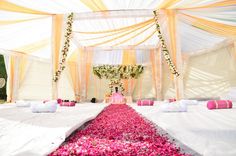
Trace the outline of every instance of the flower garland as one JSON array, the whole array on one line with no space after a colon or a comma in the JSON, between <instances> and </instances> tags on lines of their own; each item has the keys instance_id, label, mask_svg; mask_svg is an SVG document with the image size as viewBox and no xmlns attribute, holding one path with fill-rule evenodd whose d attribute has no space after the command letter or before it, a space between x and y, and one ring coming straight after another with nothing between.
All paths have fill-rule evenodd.
<instances>
[{"instance_id":1,"label":"flower garland","mask_svg":"<svg viewBox=\"0 0 236 156\"><path fill-rule=\"evenodd\" d=\"M187 154L183 153L180 148L173 143L164 135L158 132L155 125L141 116L133 109L129 106L124 104L112 104L106 108L93 120L83 129L77 131L63 143L60 147L50 154L48 156L57 156L61 155L65 156L74 155L104 156L110 156L114 155L118 156L129 156L133 155L144 156L160 156L187 156Z\"/></svg>"},{"instance_id":2,"label":"flower garland","mask_svg":"<svg viewBox=\"0 0 236 156\"><path fill-rule=\"evenodd\" d=\"M65 40L63 48L61 51L62 52L62 56L61 60L59 64L59 68L56 72L53 78L53 81L56 82L58 81L60 76L62 72L65 68L65 63L67 56L70 46L70 40L72 32L73 15L73 14L74 13L70 13L67 18L67 24L66 22L67 26L66 31L64 38L65 36Z\"/></svg>"},{"instance_id":3,"label":"flower garland","mask_svg":"<svg viewBox=\"0 0 236 156\"><path fill-rule=\"evenodd\" d=\"M110 89L110 96L112 95L114 86L117 85L121 88L121 93L123 96L124 90L125 90L121 81L121 79L126 79L133 78L137 79L143 72L144 68L142 65L100 65L102 66L97 66L93 67L93 73L101 79L102 78L109 79L110 81L109 87Z\"/></svg>"},{"instance_id":4,"label":"flower garland","mask_svg":"<svg viewBox=\"0 0 236 156\"><path fill-rule=\"evenodd\" d=\"M172 74L176 75L177 78L179 75L179 74L173 62L172 61L168 50L163 37L161 33L160 26L158 20L158 14L156 10L154 12L153 10L155 17L153 18L155 18L157 33L158 31L158 37L161 42L162 46L162 51L166 61Z\"/></svg>"},{"instance_id":5,"label":"flower garland","mask_svg":"<svg viewBox=\"0 0 236 156\"><path fill-rule=\"evenodd\" d=\"M101 78L110 79L126 79L133 78L137 79L143 72L144 68L142 65L100 65L102 66L97 66L93 67L93 73L101 79Z\"/></svg>"}]
</instances>

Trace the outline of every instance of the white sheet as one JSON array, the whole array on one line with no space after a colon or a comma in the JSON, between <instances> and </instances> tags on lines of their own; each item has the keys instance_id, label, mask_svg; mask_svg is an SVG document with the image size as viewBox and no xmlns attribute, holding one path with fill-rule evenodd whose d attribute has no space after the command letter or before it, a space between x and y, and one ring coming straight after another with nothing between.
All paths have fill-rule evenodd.
<instances>
[{"instance_id":1,"label":"white sheet","mask_svg":"<svg viewBox=\"0 0 236 156\"><path fill-rule=\"evenodd\" d=\"M197 105L188 105L188 112L180 112L166 113L162 113L159 108L161 103L157 101L153 107L140 107L135 105L131 105L134 109L148 119L155 123L160 127L170 134L170 135L200 154L206 156L236 156L236 103L234 103L233 109L228 109L208 110L206 106L206 102L202 102Z\"/></svg>"},{"instance_id":2,"label":"white sheet","mask_svg":"<svg viewBox=\"0 0 236 156\"><path fill-rule=\"evenodd\" d=\"M108 104L92 104L88 103L86 104L78 104L74 107L58 107L57 112L55 113L31 113L31 110L28 108L17 108L15 104L6 104L0 105L0 155L8 156L12 155L23 156L30 156L47 155L58 147L71 133L82 125L86 122L96 117Z\"/></svg>"}]
</instances>

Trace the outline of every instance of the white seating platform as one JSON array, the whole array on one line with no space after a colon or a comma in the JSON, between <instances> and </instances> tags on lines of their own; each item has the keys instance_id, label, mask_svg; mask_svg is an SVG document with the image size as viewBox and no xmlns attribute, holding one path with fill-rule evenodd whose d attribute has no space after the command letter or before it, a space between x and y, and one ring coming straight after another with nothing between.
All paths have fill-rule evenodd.
<instances>
[{"instance_id":1,"label":"white seating platform","mask_svg":"<svg viewBox=\"0 0 236 156\"><path fill-rule=\"evenodd\" d=\"M236 156L236 103L233 104L233 109L228 109L208 110L206 106L206 102L202 102L197 105L190 105L187 112L179 112L165 113L161 112L159 108L162 102L155 102L154 106L150 107L142 107L134 105L131 105L135 110L167 132L171 136L175 138L183 144L187 146L195 151L201 155L208 156Z\"/></svg>"},{"instance_id":2,"label":"white seating platform","mask_svg":"<svg viewBox=\"0 0 236 156\"><path fill-rule=\"evenodd\" d=\"M13 155L16 156L37 156L46 155L50 153L57 148L60 144L64 142L67 137L75 130L88 121L95 118L108 104L97 104L85 103L83 104L78 104L74 107L58 107L56 113L32 113L30 108L20 108L15 106L15 104L4 104L0 105L0 155L9 156Z\"/></svg>"}]
</instances>

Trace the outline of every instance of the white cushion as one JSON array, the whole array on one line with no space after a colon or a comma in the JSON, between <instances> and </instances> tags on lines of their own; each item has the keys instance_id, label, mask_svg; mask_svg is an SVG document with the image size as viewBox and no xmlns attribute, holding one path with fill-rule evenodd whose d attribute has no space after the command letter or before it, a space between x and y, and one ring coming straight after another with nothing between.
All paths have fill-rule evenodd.
<instances>
[{"instance_id":1,"label":"white cushion","mask_svg":"<svg viewBox=\"0 0 236 156\"><path fill-rule=\"evenodd\" d=\"M45 103L41 102L31 102L31 111L34 113L44 113L44 112L48 113L52 113L56 112L57 106L57 102L55 101L49 101Z\"/></svg>"},{"instance_id":2,"label":"white cushion","mask_svg":"<svg viewBox=\"0 0 236 156\"><path fill-rule=\"evenodd\" d=\"M17 107L30 107L30 101L27 101L19 100L15 102Z\"/></svg>"},{"instance_id":3,"label":"white cushion","mask_svg":"<svg viewBox=\"0 0 236 156\"><path fill-rule=\"evenodd\" d=\"M197 105L198 103L198 101L196 100L180 100L181 102L187 105Z\"/></svg>"},{"instance_id":4,"label":"white cushion","mask_svg":"<svg viewBox=\"0 0 236 156\"><path fill-rule=\"evenodd\" d=\"M184 103L180 101L176 101L174 102L168 103L164 103L160 106L160 110L163 112L186 112L187 110L187 105Z\"/></svg>"}]
</instances>

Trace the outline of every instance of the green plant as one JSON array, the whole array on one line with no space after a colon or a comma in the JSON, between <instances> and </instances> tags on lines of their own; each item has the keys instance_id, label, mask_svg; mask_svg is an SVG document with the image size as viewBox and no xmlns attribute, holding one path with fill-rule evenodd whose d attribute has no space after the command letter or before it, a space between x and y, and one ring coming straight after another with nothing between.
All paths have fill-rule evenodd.
<instances>
[{"instance_id":1,"label":"green plant","mask_svg":"<svg viewBox=\"0 0 236 156\"><path fill-rule=\"evenodd\" d=\"M0 78L5 78L3 79L7 80L7 75L5 65L4 59L3 55L0 55ZM0 99L6 99L6 85L2 88L0 88Z\"/></svg>"}]
</instances>

